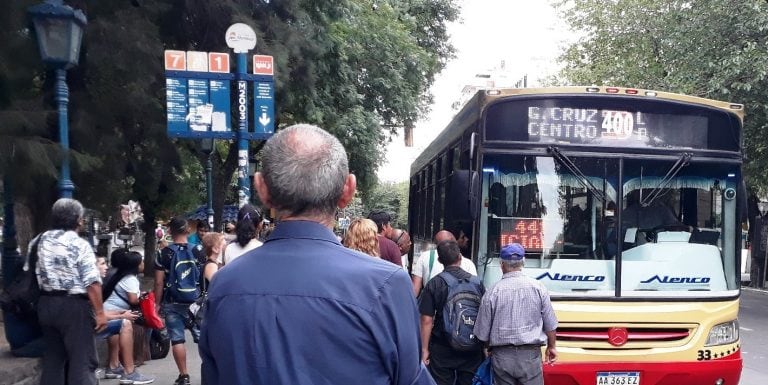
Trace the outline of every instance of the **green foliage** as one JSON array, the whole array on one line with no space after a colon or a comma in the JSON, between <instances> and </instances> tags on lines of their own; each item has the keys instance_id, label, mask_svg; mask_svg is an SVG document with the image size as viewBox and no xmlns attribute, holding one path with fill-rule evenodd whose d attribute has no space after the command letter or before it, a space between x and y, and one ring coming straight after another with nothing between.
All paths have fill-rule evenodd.
<instances>
[{"instance_id":1,"label":"green foliage","mask_svg":"<svg viewBox=\"0 0 768 385\"><path fill-rule=\"evenodd\" d=\"M583 37L566 49L561 57L564 67L558 79L559 83L591 85L619 85L676 92L745 104L746 112L744 142L747 162L745 168L748 185L764 193L768 191L768 106L765 102L768 98L768 51L765 46L768 39L768 2L756 0L624 0L606 1L584 0L564 0L557 3L563 16L570 26Z\"/></svg>"},{"instance_id":2,"label":"green foliage","mask_svg":"<svg viewBox=\"0 0 768 385\"><path fill-rule=\"evenodd\" d=\"M73 179L77 187L74 195L88 206L112 214L116 204L131 198L140 202L150 223L157 217L183 213L204 202L204 167L206 159L197 142L168 139L165 130L165 86L162 55L164 49L230 52L224 41L224 32L233 22L244 22L255 28L259 40L256 52L275 56L277 128L300 122L317 124L339 137L349 154L351 171L357 175L361 192L368 193L376 183L375 174L391 132L382 127L396 127L426 111L429 87L452 53L445 26L459 15L453 0L348 0L321 2L311 0L263 1L162 0L149 2L70 0L67 4L85 11L89 21L84 38L80 65L67 73L70 90L70 136L74 159ZM40 62L35 41L27 26L25 9L38 1L4 2L0 13L0 132L0 174L19 172L17 187L18 196L46 210L56 195L54 187L59 161L57 128L52 100L52 78ZM236 142L219 141L213 156L214 206L218 214L225 201L233 198L231 185L237 164ZM256 153L261 145L254 143Z\"/></svg>"},{"instance_id":3,"label":"green foliage","mask_svg":"<svg viewBox=\"0 0 768 385\"><path fill-rule=\"evenodd\" d=\"M387 182L377 184L363 200L364 210L364 214L379 210L385 211L392 215L392 225L394 228L407 229L408 221L408 181L395 183Z\"/></svg>"}]
</instances>

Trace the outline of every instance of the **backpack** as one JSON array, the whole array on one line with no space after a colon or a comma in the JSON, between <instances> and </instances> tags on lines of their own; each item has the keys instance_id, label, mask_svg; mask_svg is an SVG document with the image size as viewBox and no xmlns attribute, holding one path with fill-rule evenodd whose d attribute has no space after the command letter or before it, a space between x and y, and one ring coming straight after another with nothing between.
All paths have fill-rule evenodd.
<instances>
[{"instance_id":1,"label":"backpack","mask_svg":"<svg viewBox=\"0 0 768 385\"><path fill-rule=\"evenodd\" d=\"M165 297L172 302L181 303L192 303L201 296L200 283L201 272L197 260L193 254L192 249L188 247L183 250L177 245L173 244L168 246L173 252L169 269L169 273L165 283Z\"/></svg>"},{"instance_id":2,"label":"backpack","mask_svg":"<svg viewBox=\"0 0 768 385\"><path fill-rule=\"evenodd\" d=\"M34 318L37 316L36 307L40 294L40 290L36 274L36 267L38 259L38 245L41 237L39 236L30 248L29 261L29 268L25 272L21 266L13 281L12 280L5 288L0 298L0 305L3 311L15 314L21 318L26 319Z\"/></svg>"},{"instance_id":3,"label":"backpack","mask_svg":"<svg viewBox=\"0 0 768 385\"><path fill-rule=\"evenodd\" d=\"M482 349L482 344L473 333L474 326L478 313L482 296L482 285L477 277L473 276L469 278L459 279L449 272L444 272L438 275L448 284L448 294L442 314L443 322L443 327L450 345L454 350L463 351L473 351Z\"/></svg>"}]
</instances>

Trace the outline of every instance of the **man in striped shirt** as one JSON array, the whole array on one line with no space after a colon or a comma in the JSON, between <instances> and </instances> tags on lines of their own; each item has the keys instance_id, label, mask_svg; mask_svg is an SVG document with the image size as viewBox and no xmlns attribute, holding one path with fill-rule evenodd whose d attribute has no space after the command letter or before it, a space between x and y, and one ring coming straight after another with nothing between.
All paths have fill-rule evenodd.
<instances>
[{"instance_id":1,"label":"man in striped shirt","mask_svg":"<svg viewBox=\"0 0 768 385\"><path fill-rule=\"evenodd\" d=\"M502 248L500 254L503 277L483 297L474 328L474 332L478 339L486 343L493 357L492 363L495 383L499 385L543 385L541 346L546 343L546 363L552 363L557 359L556 342L556 334L557 322L547 289L538 281L523 274L525 250L520 244L512 243Z\"/></svg>"}]
</instances>

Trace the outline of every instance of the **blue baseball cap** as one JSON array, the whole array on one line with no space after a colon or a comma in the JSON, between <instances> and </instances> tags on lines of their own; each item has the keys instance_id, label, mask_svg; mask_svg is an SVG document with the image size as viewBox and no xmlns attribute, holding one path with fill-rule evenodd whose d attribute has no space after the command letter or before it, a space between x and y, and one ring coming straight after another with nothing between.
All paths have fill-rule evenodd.
<instances>
[{"instance_id":1,"label":"blue baseball cap","mask_svg":"<svg viewBox=\"0 0 768 385\"><path fill-rule=\"evenodd\" d=\"M512 243L507 245L502 248L500 254L500 258L504 260L514 261L518 261L524 259L525 255L525 250L520 244L516 243Z\"/></svg>"}]
</instances>

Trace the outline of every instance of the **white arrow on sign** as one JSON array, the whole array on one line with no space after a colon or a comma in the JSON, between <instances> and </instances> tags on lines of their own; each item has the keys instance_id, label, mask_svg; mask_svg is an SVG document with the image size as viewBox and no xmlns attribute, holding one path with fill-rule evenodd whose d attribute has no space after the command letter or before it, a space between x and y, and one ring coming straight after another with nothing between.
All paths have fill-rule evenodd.
<instances>
[{"instance_id":1,"label":"white arrow on sign","mask_svg":"<svg viewBox=\"0 0 768 385\"><path fill-rule=\"evenodd\" d=\"M271 120L264 111L259 118L259 123L266 127L270 122Z\"/></svg>"}]
</instances>

